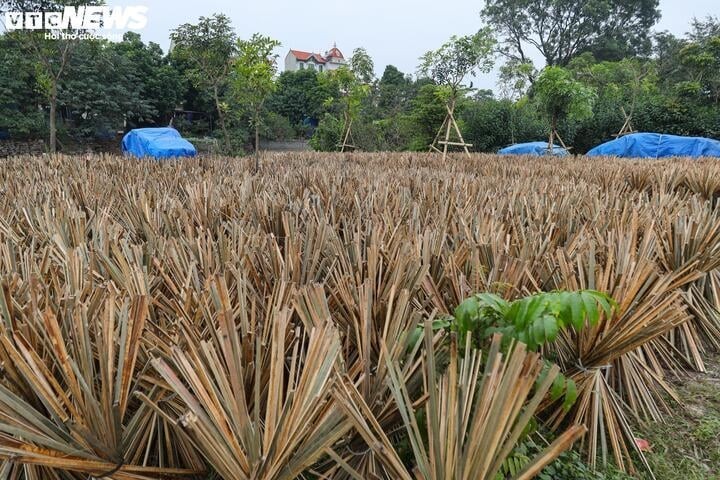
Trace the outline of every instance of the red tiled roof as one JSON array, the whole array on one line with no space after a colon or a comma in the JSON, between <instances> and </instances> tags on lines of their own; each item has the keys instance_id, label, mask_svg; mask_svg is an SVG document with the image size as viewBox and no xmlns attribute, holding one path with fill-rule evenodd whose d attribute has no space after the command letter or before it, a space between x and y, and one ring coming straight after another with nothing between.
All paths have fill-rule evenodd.
<instances>
[{"instance_id":1,"label":"red tiled roof","mask_svg":"<svg viewBox=\"0 0 720 480\"><path fill-rule=\"evenodd\" d=\"M337 47L333 47L330 51L326 53L327 58L335 57L339 58L344 59L343 55Z\"/></svg>"},{"instance_id":2,"label":"red tiled roof","mask_svg":"<svg viewBox=\"0 0 720 480\"><path fill-rule=\"evenodd\" d=\"M316 53L307 52L296 50L291 49L290 52L295 56L297 60L306 61L310 59L310 58L314 58L316 62L323 64L328 60L321 55Z\"/></svg>"}]
</instances>

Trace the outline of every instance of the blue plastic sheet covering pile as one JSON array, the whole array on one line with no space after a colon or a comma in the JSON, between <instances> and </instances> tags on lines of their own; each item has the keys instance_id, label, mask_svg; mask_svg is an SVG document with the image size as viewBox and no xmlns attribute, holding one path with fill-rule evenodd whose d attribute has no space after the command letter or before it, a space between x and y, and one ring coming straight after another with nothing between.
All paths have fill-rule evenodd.
<instances>
[{"instance_id":1,"label":"blue plastic sheet covering pile","mask_svg":"<svg viewBox=\"0 0 720 480\"><path fill-rule=\"evenodd\" d=\"M164 128L144 128L132 130L125 135L122 141L122 150L124 154L139 157L149 157L160 159L178 157L191 157L196 155L196 149L190 142L182 138L178 131L173 128L166 127Z\"/></svg>"},{"instance_id":2,"label":"blue plastic sheet covering pile","mask_svg":"<svg viewBox=\"0 0 720 480\"><path fill-rule=\"evenodd\" d=\"M655 133L636 133L623 136L595 147L588 152L587 156L612 156L632 158L641 158L684 157L720 157L720 141L701 137L688 137Z\"/></svg>"},{"instance_id":3,"label":"blue plastic sheet covering pile","mask_svg":"<svg viewBox=\"0 0 720 480\"><path fill-rule=\"evenodd\" d=\"M535 142L531 142L515 144L501 149L497 152L500 154L507 155L534 155L538 156L543 155L552 155L563 156L568 155L568 151L566 149L559 146L553 145L552 151L549 151L548 146L548 142L537 141Z\"/></svg>"}]
</instances>

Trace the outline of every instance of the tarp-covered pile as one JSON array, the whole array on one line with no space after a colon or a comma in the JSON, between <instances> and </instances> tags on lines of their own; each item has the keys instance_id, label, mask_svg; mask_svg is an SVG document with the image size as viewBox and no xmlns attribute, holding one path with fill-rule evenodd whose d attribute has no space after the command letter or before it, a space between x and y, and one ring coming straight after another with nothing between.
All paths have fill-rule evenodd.
<instances>
[{"instance_id":1,"label":"tarp-covered pile","mask_svg":"<svg viewBox=\"0 0 720 480\"><path fill-rule=\"evenodd\" d=\"M156 159L178 157L191 157L196 155L196 149L190 142L182 138L178 131L173 128L165 127L167 128L144 128L132 130L125 135L122 141L122 150L124 154L139 157L152 157Z\"/></svg>"},{"instance_id":2,"label":"tarp-covered pile","mask_svg":"<svg viewBox=\"0 0 720 480\"><path fill-rule=\"evenodd\" d=\"M720 141L701 137L688 137L655 133L636 133L623 136L595 147L588 152L587 156L612 156L634 158L687 157L720 157Z\"/></svg>"},{"instance_id":3,"label":"tarp-covered pile","mask_svg":"<svg viewBox=\"0 0 720 480\"><path fill-rule=\"evenodd\" d=\"M501 149L497 152L500 154L509 155L534 155L538 156L543 155L556 155L561 156L568 155L568 151L566 149L554 144L551 152L548 148L548 142L537 141L535 142L531 142L515 144Z\"/></svg>"}]
</instances>

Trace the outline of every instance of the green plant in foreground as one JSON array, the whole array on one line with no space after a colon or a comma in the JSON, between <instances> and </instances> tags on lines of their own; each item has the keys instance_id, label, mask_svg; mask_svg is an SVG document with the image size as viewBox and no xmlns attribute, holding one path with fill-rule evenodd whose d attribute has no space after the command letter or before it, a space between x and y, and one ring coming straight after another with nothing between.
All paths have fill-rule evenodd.
<instances>
[{"instance_id":1,"label":"green plant in foreground","mask_svg":"<svg viewBox=\"0 0 720 480\"><path fill-rule=\"evenodd\" d=\"M496 333L502 333L504 339L514 339L525 343L529 351L536 351L545 343L554 341L560 331L571 326L580 331L586 324L597 325L601 312L611 316L615 303L611 297L601 292L590 290L543 292L512 301L508 301L494 294L486 293L477 294L463 301L455 310L450 325L464 341L465 335L470 334L480 342Z\"/></svg>"},{"instance_id":2,"label":"green plant in foreground","mask_svg":"<svg viewBox=\"0 0 720 480\"><path fill-rule=\"evenodd\" d=\"M611 316L616 303L609 295L593 290L581 290L579 291L564 291L542 292L511 301L490 293L480 293L472 296L462 302L454 311L453 315L435 320L432 324L433 330L444 329L458 333L461 345L469 334L472 338L472 343L476 346L481 346L490 337L496 333L502 333L506 349L513 340L526 344L529 351L536 351L546 343L554 341L562 330L572 327L579 331L587 325L596 326L602 314ZM570 408L577 398L577 391L574 381L558 374L550 391L551 399L556 400L564 396L564 408ZM419 342L422 334L422 326L414 333ZM545 371L550 367L548 361Z\"/></svg>"}]
</instances>

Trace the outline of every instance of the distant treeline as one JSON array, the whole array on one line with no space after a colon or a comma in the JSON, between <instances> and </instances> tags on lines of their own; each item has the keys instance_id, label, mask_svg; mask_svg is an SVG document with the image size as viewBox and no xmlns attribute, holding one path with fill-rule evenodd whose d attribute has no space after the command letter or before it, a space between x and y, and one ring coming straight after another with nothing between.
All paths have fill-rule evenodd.
<instances>
[{"instance_id":1,"label":"distant treeline","mask_svg":"<svg viewBox=\"0 0 720 480\"><path fill-rule=\"evenodd\" d=\"M348 83L336 74L311 70L277 73L277 57L270 54L264 64L248 57L262 51L254 39L265 40L260 46L277 46L270 38L257 36L246 42L239 41L227 16L218 15L178 27L172 34L174 48L167 54L156 43L145 44L137 33L127 33L121 42L98 41L42 40L32 32L6 32L0 36L0 138L48 138L53 128L61 139L110 138L132 127L173 125L188 136L216 136L221 147L235 153L253 148L256 125L260 136L271 141L306 137L317 150L335 150L341 141L349 112L353 111L354 144L362 150L426 150L447 114L439 82L421 75L410 75L389 64L379 78L374 77L372 60L363 48L356 49L348 63L355 82L363 87L357 97L348 94ZM465 138L478 151L493 151L512 143L547 138L550 125L546 111L547 96L536 95L535 85L544 72L528 60L526 49L535 48L544 56L546 67L561 69L591 92L592 114L575 117L570 111L559 120L558 130L565 142L580 154L624 129L720 138L720 21L713 17L693 21L684 37L650 31L659 17L658 0L610 1L521 2L516 0L488 0L481 15L495 37L494 60L501 72L497 91L465 88L456 105L455 113ZM586 4L623 6L598 13ZM552 8L579 8L572 18ZM562 18L567 22L563 35L556 35ZM271 86L257 81L270 74Z\"/></svg>"}]
</instances>

